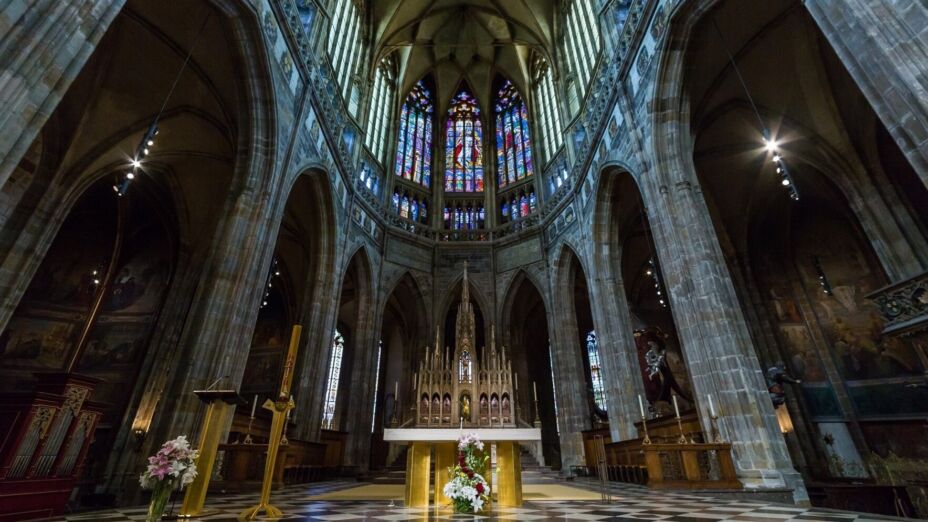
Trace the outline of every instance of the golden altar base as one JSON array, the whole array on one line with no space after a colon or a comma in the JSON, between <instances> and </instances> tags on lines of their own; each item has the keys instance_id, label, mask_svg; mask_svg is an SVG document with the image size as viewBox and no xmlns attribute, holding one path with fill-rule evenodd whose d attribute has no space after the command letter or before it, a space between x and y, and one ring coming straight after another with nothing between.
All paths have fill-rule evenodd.
<instances>
[{"instance_id":1,"label":"golden altar base","mask_svg":"<svg viewBox=\"0 0 928 522\"><path fill-rule=\"evenodd\" d=\"M444 485L451 478L447 469L455 465L457 453L456 442L462 431L455 429L441 429L413 428L409 429L384 429L384 440L388 442L408 442L405 494L405 506L410 507L428 507L430 487L434 486L434 501L436 505L446 505L452 503L442 492ZM496 501L500 506L517 507L523 504L519 442L533 442L541 439L540 429L503 428L467 430L475 434L486 444L496 444L497 482L490 488L498 494ZM434 447L435 453L435 485L430 485L431 454ZM492 473L488 473L487 481L491 481Z\"/></svg>"}]
</instances>

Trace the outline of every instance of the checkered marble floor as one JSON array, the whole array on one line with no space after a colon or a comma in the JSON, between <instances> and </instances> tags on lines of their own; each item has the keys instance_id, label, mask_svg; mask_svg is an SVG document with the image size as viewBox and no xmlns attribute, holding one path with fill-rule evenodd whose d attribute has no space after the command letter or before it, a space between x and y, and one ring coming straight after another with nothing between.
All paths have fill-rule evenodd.
<instances>
[{"instance_id":1,"label":"checkered marble floor","mask_svg":"<svg viewBox=\"0 0 928 522\"><path fill-rule=\"evenodd\" d=\"M364 520L399 521L408 520L502 520L521 521L544 520L658 520L674 522L707 522L723 520L785 522L794 521L819 522L857 522L902 520L874 515L794 506L755 501L725 500L691 494L658 492L635 486L612 487L612 502L588 501L528 501L520 508L505 508L494 506L493 511L485 516L462 515L432 508L403 508L399 500L393 503L385 501L309 501L308 497L331 491L358 486L358 482L335 481L288 487L272 494L272 503L286 514L283 520L327 521ZM206 507L215 513L198 520L235 521L240 511L256 503L257 494L210 496ZM84 521L116 522L145 520L145 507L135 507L70 515L58 521ZM575 483L576 487L585 487L583 483Z\"/></svg>"}]
</instances>

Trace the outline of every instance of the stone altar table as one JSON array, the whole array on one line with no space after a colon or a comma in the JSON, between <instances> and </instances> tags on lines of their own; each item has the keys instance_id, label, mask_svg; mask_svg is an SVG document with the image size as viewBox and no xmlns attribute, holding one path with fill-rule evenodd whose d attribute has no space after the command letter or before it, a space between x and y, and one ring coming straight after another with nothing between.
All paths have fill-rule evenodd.
<instances>
[{"instance_id":1,"label":"stone altar table","mask_svg":"<svg viewBox=\"0 0 928 522\"><path fill-rule=\"evenodd\" d=\"M410 507L421 507L429 505L429 471L432 447L435 447L435 472L434 499L436 505L450 504L451 500L443 495L442 488L450 479L448 468L455 466L457 455L456 443L463 430L453 429L406 428L408 429L384 429L384 442L409 442L407 459L405 493L405 506ZM519 442L541 441L541 432L539 428L477 428L466 431L476 434L483 443L497 445L497 475L498 485L490 485L497 493L497 502L502 506L522 506L521 468ZM488 473L487 482L491 481L492 473Z\"/></svg>"}]
</instances>

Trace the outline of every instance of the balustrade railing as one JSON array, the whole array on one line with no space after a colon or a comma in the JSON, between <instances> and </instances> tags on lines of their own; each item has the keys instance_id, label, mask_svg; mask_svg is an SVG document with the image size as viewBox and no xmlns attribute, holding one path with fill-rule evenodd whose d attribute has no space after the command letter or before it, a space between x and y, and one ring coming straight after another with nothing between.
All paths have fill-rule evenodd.
<instances>
[{"instance_id":1,"label":"balustrade railing","mask_svg":"<svg viewBox=\"0 0 928 522\"><path fill-rule=\"evenodd\" d=\"M880 289L870 294L868 298L875 302L885 322L883 334L906 333L928 329L928 271L918 275Z\"/></svg>"}]
</instances>

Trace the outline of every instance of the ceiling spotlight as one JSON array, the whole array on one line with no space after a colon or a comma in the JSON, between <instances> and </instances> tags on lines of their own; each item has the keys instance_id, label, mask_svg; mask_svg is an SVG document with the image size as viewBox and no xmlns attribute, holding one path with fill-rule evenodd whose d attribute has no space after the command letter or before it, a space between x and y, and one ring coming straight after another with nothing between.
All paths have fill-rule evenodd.
<instances>
[{"instance_id":1,"label":"ceiling spotlight","mask_svg":"<svg viewBox=\"0 0 928 522\"><path fill-rule=\"evenodd\" d=\"M279 271L275 271L275 276L280 276L280 272Z\"/></svg>"},{"instance_id":2,"label":"ceiling spotlight","mask_svg":"<svg viewBox=\"0 0 928 522\"><path fill-rule=\"evenodd\" d=\"M114 191L115 192L119 193L119 189L118 186L114 185L112 187Z\"/></svg>"},{"instance_id":3,"label":"ceiling spotlight","mask_svg":"<svg viewBox=\"0 0 928 522\"><path fill-rule=\"evenodd\" d=\"M776 151L778 147L778 143L776 140L772 139L764 139L766 151L772 152Z\"/></svg>"},{"instance_id":4,"label":"ceiling spotlight","mask_svg":"<svg viewBox=\"0 0 928 522\"><path fill-rule=\"evenodd\" d=\"M148 148L144 148L143 150L143 154L146 155L150 154L149 153L149 149Z\"/></svg>"},{"instance_id":5,"label":"ceiling spotlight","mask_svg":"<svg viewBox=\"0 0 928 522\"><path fill-rule=\"evenodd\" d=\"M126 178L130 180L134 179L135 175L134 173L130 171L126 174Z\"/></svg>"},{"instance_id":6,"label":"ceiling spotlight","mask_svg":"<svg viewBox=\"0 0 928 522\"><path fill-rule=\"evenodd\" d=\"M131 163L134 168L137 168L141 166L141 162L137 159L133 159Z\"/></svg>"},{"instance_id":7,"label":"ceiling spotlight","mask_svg":"<svg viewBox=\"0 0 928 522\"><path fill-rule=\"evenodd\" d=\"M783 178L781 182L782 185L785 186L789 186L790 184L790 180L787 178Z\"/></svg>"},{"instance_id":8,"label":"ceiling spotlight","mask_svg":"<svg viewBox=\"0 0 928 522\"><path fill-rule=\"evenodd\" d=\"M779 163L781 160L782 159L780 155L778 154L774 154L772 159L773 161L774 162Z\"/></svg>"},{"instance_id":9,"label":"ceiling spotlight","mask_svg":"<svg viewBox=\"0 0 928 522\"><path fill-rule=\"evenodd\" d=\"M95 279L94 278L93 283L96 285L100 284L100 280L99 279Z\"/></svg>"},{"instance_id":10,"label":"ceiling spotlight","mask_svg":"<svg viewBox=\"0 0 928 522\"><path fill-rule=\"evenodd\" d=\"M651 274L652 276L652 272L649 268L646 272L646 275L650 276Z\"/></svg>"},{"instance_id":11,"label":"ceiling spotlight","mask_svg":"<svg viewBox=\"0 0 928 522\"><path fill-rule=\"evenodd\" d=\"M147 145L150 147L154 145L154 141L150 139L147 141Z\"/></svg>"}]
</instances>

